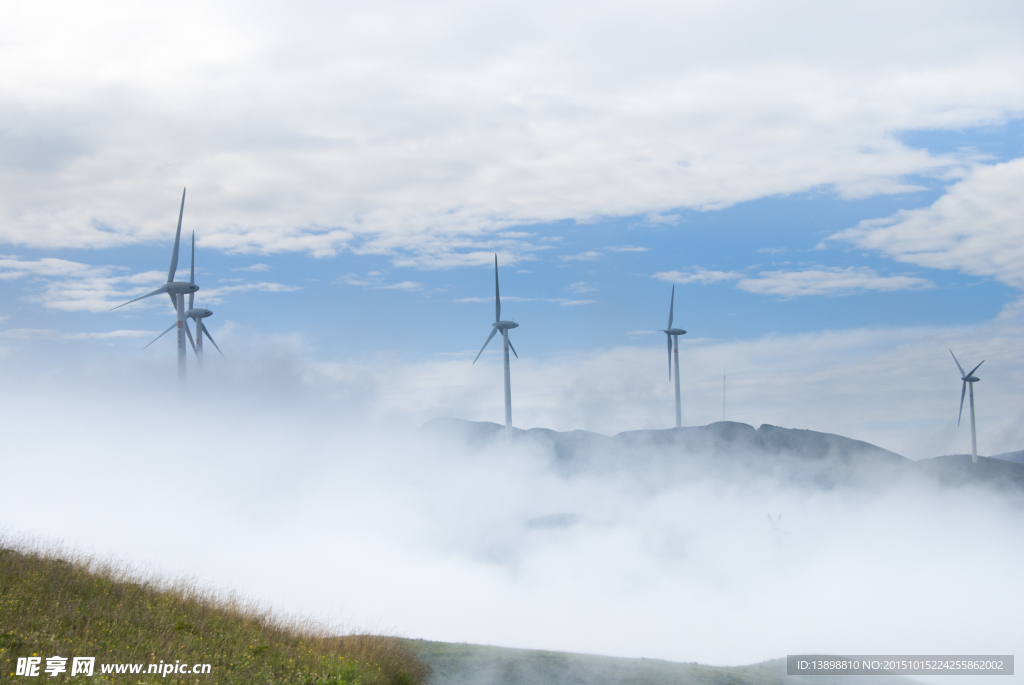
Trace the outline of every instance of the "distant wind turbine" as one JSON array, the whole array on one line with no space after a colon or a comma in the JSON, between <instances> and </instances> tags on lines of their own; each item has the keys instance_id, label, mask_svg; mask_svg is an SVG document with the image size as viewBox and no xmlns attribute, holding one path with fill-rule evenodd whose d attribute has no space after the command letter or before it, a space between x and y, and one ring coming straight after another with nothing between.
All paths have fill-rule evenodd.
<instances>
[{"instance_id":1,"label":"distant wind turbine","mask_svg":"<svg viewBox=\"0 0 1024 685\"><path fill-rule=\"evenodd\" d=\"M662 330L667 334L669 373L669 379L672 380L672 376L673 352L674 352L675 375L675 404L676 428L681 428L681 403L679 373L678 346L678 336L686 334L685 330L672 327L674 314L674 286L673 284L670 305L670 312L667 329Z\"/></svg>"},{"instance_id":2,"label":"distant wind turbine","mask_svg":"<svg viewBox=\"0 0 1024 685\"><path fill-rule=\"evenodd\" d=\"M204 334L208 337L222 357L226 359L222 352L203 322L203 319L212 316L212 311L204 308L194 308L194 291L189 296L188 308L185 312L185 318L193 320L197 329L195 338L194 349L199 365L203 366L203 344ZM192 265L190 275L190 282L194 282L194 231L192 237ZM186 322L186 332L188 332L187 321Z\"/></svg>"},{"instance_id":3,"label":"distant wind turbine","mask_svg":"<svg viewBox=\"0 0 1024 685\"><path fill-rule=\"evenodd\" d=\"M177 339L178 378L180 382L186 381L186 358L185 337L187 333L191 343L191 335L185 324L185 318L184 295L194 293L199 289L194 282L180 282L174 281L178 260L181 228L185 196L184 188L170 266L166 283L152 292L114 307L111 311L146 298L163 293L167 293L174 304L176 311L176 322L157 338L176 326L178 330Z\"/></svg>"},{"instance_id":4,"label":"distant wind turbine","mask_svg":"<svg viewBox=\"0 0 1024 685\"><path fill-rule=\"evenodd\" d=\"M984 360L968 373L964 373L963 367L959 363L952 351L950 351L960 372L962 381L962 390L960 408L958 416L958 427L962 416L963 404L965 394L969 387L970 393L971 440L972 442L972 463L977 463L976 429L975 422L975 411L973 387L973 382L980 382L980 378L974 376L974 372L984 363Z\"/></svg>"},{"instance_id":5,"label":"distant wind turbine","mask_svg":"<svg viewBox=\"0 0 1024 685\"><path fill-rule=\"evenodd\" d=\"M477 361L486 347L499 330L502 332L503 338L504 362L504 388L505 410L505 423L506 435L510 437L512 428L509 349L518 357L509 339L508 330L519 326L514 321L501 321L501 315L500 294L499 289L497 256L495 253L495 321L492 325L492 330L472 364Z\"/></svg>"}]
</instances>

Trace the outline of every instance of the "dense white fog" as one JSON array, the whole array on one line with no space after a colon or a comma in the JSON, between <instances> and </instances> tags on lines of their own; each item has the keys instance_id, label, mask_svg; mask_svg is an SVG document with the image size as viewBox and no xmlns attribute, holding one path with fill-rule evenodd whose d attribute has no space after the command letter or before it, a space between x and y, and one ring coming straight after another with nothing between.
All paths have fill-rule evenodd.
<instances>
[{"instance_id":1,"label":"dense white fog","mask_svg":"<svg viewBox=\"0 0 1024 685\"><path fill-rule=\"evenodd\" d=\"M188 397L176 393L170 363L100 368L73 375L15 373L0 413L6 438L0 521L8 540L56 541L85 553L119 559L166 576L189 575L215 587L239 591L293 613L309 613L339 624L421 638L736 665L802 652L888 653L1013 653L1022 642L1024 497L973 488L947 489L926 485L824 491L761 479L655 481L629 468L562 475L538 446L493 444L485 448L423 435L408 409L389 406L380 388L391 375L348 369L348 381L330 380L296 360L256 358L192 375ZM563 428L579 408L551 411L552 425ZM777 529L766 518L783 515Z\"/></svg>"}]
</instances>

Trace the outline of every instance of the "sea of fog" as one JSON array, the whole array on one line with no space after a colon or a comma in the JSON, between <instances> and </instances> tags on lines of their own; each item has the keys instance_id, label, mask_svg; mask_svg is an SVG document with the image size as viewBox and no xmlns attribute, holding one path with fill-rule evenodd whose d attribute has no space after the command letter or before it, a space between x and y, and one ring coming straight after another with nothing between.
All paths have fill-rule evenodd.
<instances>
[{"instance_id":1,"label":"sea of fog","mask_svg":"<svg viewBox=\"0 0 1024 685\"><path fill-rule=\"evenodd\" d=\"M382 631L408 637L720 664L743 664L798 653L1009 654L1023 645L1024 497L974 488L946 489L920 481L867 490L839 488L826 491L764 477L652 479L627 467L632 455L622 455L623 468L566 475L538 445L467 442L424 434L416 423L373 410L356 384L341 394L297 381L269 382L267 368L192 377L187 394L179 393L163 364L134 379L40 377L30 384L22 377L0 402L4 440L0 530L9 543L62 546L168 577L189 576L210 587L243 593L292 614L310 614L346 628Z\"/></svg>"}]
</instances>

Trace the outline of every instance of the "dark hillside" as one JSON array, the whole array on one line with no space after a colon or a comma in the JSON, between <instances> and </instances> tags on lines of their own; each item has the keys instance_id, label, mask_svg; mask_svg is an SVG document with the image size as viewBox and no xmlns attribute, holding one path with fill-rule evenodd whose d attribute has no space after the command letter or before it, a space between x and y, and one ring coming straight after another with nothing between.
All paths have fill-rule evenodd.
<instances>
[{"instance_id":1,"label":"dark hillside","mask_svg":"<svg viewBox=\"0 0 1024 685\"><path fill-rule=\"evenodd\" d=\"M863 682L863 676L786 676L786 659L777 659L759 664L737 667L717 667L652 659L631 659L580 654L413 640L408 642L434 671L429 685L783 685L810 685L852 685ZM888 676L871 676L873 685L912 685L914 681L904 677Z\"/></svg>"},{"instance_id":2,"label":"dark hillside","mask_svg":"<svg viewBox=\"0 0 1024 685\"><path fill-rule=\"evenodd\" d=\"M566 475L583 472L623 472L635 478L663 485L686 479L712 478L726 480L747 480L752 477L771 477L795 486L822 489L842 487L882 488L907 479L922 479L948 486L977 485L1024 491L1024 464L1004 460L981 458L977 468L966 469L958 456L915 461L869 443L838 435L809 430L784 428L766 424L757 428L738 422L717 422L709 425L674 429L629 431L610 437L587 431L561 432L539 428L527 430L513 429L513 444L548 452L556 469ZM457 439L480 448L504 438L504 428L498 424L442 418L426 422L421 431L440 440ZM1009 453L1003 457L1013 457L1022 453Z\"/></svg>"}]
</instances>

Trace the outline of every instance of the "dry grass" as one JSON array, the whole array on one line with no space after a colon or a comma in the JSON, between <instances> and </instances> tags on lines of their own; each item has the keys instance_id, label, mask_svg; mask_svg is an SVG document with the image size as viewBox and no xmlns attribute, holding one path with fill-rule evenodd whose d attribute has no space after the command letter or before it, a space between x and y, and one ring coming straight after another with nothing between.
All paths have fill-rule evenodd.
<instances>
[{"instance_id":1,"label":"dry grass","mask_svg":"<svg viewBox=\"0 0 1024 685\"><path fill-rule=\"evenodd\" d=\"M191 582L166 583L154 578L145 578L129 569L52 550L27 549L0 543L0 680L14 674L18 656L44 656L64 657L80 656L97 657L94 678L45 677L47 682L236 683L330 683L352 685L418 685L427 679L426 667L403 641L385 636L358 634L333 637L327 627L310 620L287 619L235 596L222 597ZM212 667L209 675L101 675L101 663L173 663L177 660L187 664L209 663Z\"/></svg>"}]
</instances>

